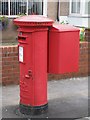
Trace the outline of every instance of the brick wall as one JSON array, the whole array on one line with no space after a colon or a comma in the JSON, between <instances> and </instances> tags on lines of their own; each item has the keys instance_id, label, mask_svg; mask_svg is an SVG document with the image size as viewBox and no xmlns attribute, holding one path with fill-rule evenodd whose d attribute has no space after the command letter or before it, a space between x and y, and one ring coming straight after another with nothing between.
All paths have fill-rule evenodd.
<instances>
[{"instance_id":1,"label":"brick wall","mask_svg":"<svg viewBox=\"0 0 90 120\"><path fill-rule=\"evenodd\" d=\"M69 2L67 2L63 1L65 2L60 2L60 16L68 16L69 14Z\"/></svg>"},{"instance_id":2,"label":"brick wall","mask_svg":"<svg viewBox=\"0 0 90 120\"><path fill-rule=\"evenodd\" d=\"M47 16L52 19L55 20L57 19L57 2L49 2L49 0L48 0L47 9Z\"/></svg>"},{"instance_id":3,"label":"brick wall","mask_svg":"<svg viewBox=\"0 0 90 120\"><path fill-rule=\"evenodd\" d=\"M2 48L2 81L3 85L12 84L18 84L19 82L19 70L18 55L18 51L17 46L2 46L4 47L0 47L1 50ZM90 49L90 48L88 48L88 42L82 42L84 43L80 43L80 53L79 68L79 72L77 73L72 73L60 75L56 75L52 74L54 75L50 74L49 76L49 80L55 79L55 80L68 78L73 77L83 76L87 76L88 74L88 53L90 54L90 52L87 51L89 51L88 49Z\"/></svg>"},{"instance_id":4,"label":"brick wall","mask_svg":"<svg viewBox=\"0 0 90 120\"><path fill-rule=\"evenodd\" d=\"M90 29L85 29L85 40L89 42L90 42Z\"/></svg>"},{"instance_id":5,"label":"brick wall","mask_svg":"<svg viewBox=\"0 0 90 120\"><path fill-rule=\"evenodd\" d=\"M18 84L19 78L19 69L18 56L17 58L18 55L17 50L18 52L17 46L3 46L2 49L2 81L3 85L10 84Z\"/></svg>"}]
</instances>

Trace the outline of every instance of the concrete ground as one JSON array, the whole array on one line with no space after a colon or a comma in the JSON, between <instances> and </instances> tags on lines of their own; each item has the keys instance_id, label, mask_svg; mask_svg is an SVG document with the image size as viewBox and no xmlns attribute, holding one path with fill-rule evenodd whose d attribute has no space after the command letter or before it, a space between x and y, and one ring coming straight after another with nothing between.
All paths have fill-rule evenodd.
<instances>
[{"instance_id":1,"label":"concrete ground","mask_svg":"<svg viewBox=\"0 0 90 120\"><path fill-rule=\"evenodd\" d=\"M81 120L90 120L90 118L88 116L88 79L90 78L85 77L83 78L74 78L65 80L53 81L49 81L48 84L48 97L49 105L48 112L44 114L35 116L36 115L32 116L33 115L26 116L22 114L18 111L19 95L19 86L17 85L6 86L2 87L2 105L3 103L2 110L2 117L5 118L70 118L68 119L72 118L76 120L76 119Z\"/></svg>"}]
</instances>

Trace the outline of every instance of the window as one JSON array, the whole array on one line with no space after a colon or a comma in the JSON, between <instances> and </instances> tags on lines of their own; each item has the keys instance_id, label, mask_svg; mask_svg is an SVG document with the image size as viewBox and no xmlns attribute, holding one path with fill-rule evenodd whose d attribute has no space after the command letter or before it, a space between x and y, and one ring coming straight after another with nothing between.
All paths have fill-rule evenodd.
<instances>
[{"instance_id":1,"label":"window","mask_svg":"<svg viewBox=\"0 0 90 120\"><path fill-rule=\"evenodd\" d=\"M27 5L27 2L24 0L22 1L18 0L20 1L16 0L10 0L10 15L15 15L22 14L26 14L27 13L26 9Z\"/></svg>"},{"instance_id":2,"label":"window","mask_svg":"<svg viewBox=\"0 0 90 120\"><path fill-rule=\"evenodd\" d=\"M80 0L76 1L78 0L72 0L72 11L70 12L78 14L80 13Z\"/></svg>"},{"instance_id":3,"label":"window","mask_svg":"<svg viewBox=\"0 0 90 120\"><path fill-rule=\"evenodd\" d=\"M86 2L85 3L85 14L89 14L90 16L90 1Z\"/></svg>"},{"instance_id":4,"label":"window","mask_svg":"<svg viewBox=\"0 0 90 120\"><path fill-rule=\"evenodd\" d=\"M80 0L72 0L71 5L71 13L74 14L80 14Z\"/></svg>"},{"instance_id":5,"label":"window","mask_svg":"<svg viewBox=\"0 0 90 120\"><path fill-rule=\"evenodd\" d=\"M5 1L1 2L1 14L3 15L5 15L3 14L8 15L8 1L7 0L3 0Z\"/></svg>"},{"instance_id":6,"label":"window","mask_svg":"<svg viewBox=\"0 0 90 120\"><path fill-rule=\"evenodd\" d=\"M36 0L38 1L32 0L1 0L0 3L0 14L3 15L10 15L8 16L12 15L27 14L27 15L34 14L43 14L43 1L41 0Z\"/></svg>"},{"instance_id":7,"label":"window","mask_svg":"<svg viewBox=\"0 0 90 120\"><path fill-rule=\"evenodd\" d=\"M90 0L85 1L87 0L70 0L70 14L73 15L78 15L85 16L90 15Z\"/></svg>"}]
</instances>

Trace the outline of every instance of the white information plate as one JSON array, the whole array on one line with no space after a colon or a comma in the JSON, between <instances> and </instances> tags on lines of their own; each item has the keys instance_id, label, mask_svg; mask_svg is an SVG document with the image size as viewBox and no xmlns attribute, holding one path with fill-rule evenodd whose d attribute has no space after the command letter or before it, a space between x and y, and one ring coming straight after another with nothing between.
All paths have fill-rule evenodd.
<instances>
[{"instance_id":1,"label":"white information plate","mask_svg":"<svg viewBox=\"0 0 90 120\"><path fill-rule=\"evenodd\" d=\"M19 46L19 62L23 62L23 47L21 46Z\"/></svg>"}]
</instances>

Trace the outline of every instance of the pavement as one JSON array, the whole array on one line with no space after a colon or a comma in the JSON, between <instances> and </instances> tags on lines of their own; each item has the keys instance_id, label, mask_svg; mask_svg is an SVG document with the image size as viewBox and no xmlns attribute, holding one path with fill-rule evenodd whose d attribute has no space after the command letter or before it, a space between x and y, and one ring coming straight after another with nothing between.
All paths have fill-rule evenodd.
<instances>
[{"instance_id":1,"label":"pavement","mask_svg":"<svg viewBox=\"0 0 90 120\"><path fill-rule=\"evenodd\" d=\"M89 77L83 77L81 78L73 78L64 80L60 80L56 81L57 80L49 81L48 84L48 103L49 105L48 112L44 114L40 115L24 115L20 113L18 109L19 101L19 85L15 85L5 86L2 87L2 118L29 118L27 119L36 118L60 118L58 119L67 118L71 118L75 120L90 120L90 117L88 115L88 81Z\"/></svg>"}]
</instances>

